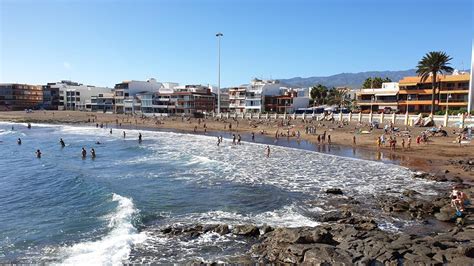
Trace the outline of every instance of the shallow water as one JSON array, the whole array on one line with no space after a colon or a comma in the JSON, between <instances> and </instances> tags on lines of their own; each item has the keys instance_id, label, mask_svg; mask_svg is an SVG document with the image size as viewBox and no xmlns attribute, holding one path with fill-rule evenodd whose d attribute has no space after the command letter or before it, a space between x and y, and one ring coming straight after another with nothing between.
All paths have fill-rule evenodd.
<instances>
[{"instance_id":1,"label":"shallow water","mask_svg":"<svg viewBox=\"0 0 474 266\"><path fill-rule=\"evenodd\" d=\"M187 242L165 238L157 229L176 224L215 223L239 224L248 223L293 227L318 225L315 214L332 210L325 188L339 187L349 196L361 201L369 211L378 213L372 196L389 193L397 196L405 189L414 189L426 195L434 195L437 187L436 183L412 179L409 169L396 165L339 156L280 146L271 146L271 155L269 159L264 154L266 144L245 142L241 145L232 145L229 139L217 147L216 137L168 132L142 131L144 140L141 144L137 142L138 130L127 129L127 138L123 139L122 130L116 129L110 135L108 129L85 127L34 124L32 130L21 124L0 123L0 170L0 262L54 262L70 264L118 264L122 262L180 262L194 259L217 260L245 252L250 244L241 239L209 233ZM379 213L379 223L385 230L396 230L414 222L393 220ZM81 160L81 147L95 148L98 158ZM44 156L38 160L33 153L40 148ZM62 136L67 145L62 149L58 142ZM17 145L15 140L22 137L23 145ZM257 141L269 141L258 136Z\"/></svg>"}]
</instances>

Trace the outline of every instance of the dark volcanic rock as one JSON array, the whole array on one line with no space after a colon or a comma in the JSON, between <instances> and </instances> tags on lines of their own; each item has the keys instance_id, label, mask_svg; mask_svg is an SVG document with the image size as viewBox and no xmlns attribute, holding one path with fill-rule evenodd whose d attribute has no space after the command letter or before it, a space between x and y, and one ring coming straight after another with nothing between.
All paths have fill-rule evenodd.
<instances>
[{"instance_id":1,"label":"dark volcanic rock","mask_svg":"<svg viewBox=\"0 0 474 266\"><path fill-rule=\"evenodd\" d=\"M260 232L257 226L253 225L237 225L232 229L232 233L236 235L250 236L254 236L255 237L260 235Z\"/></svg>"},{"instance_id":2,"label":"dark volcanic rock","mask_svg":"<svg viewBox=\"0 0 474 266\"><path fill-rule=\"evenodd\" d=\"M343 193L343 191L341 189L337 188L329 188L328 190L327 188L325 192L328 194L342 195Z\"/></svg>"}]
</instances>

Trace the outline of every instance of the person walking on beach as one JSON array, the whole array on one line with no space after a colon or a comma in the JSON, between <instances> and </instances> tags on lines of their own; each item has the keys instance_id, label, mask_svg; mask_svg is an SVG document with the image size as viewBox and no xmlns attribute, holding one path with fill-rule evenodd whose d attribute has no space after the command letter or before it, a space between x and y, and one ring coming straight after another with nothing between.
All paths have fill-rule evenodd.
<instances>
[{"instance_id":1,"label":"person walking on beach","mask_svg":"<svg viewBox=\"0 0 474 266\"><path fill-rule=\"evenodd\" d=\"M83 160L84 159L86 158L87 152L84 147L82 147L82 151L81 152Z\"/></svg>"},{"instance_id":2,"label":"person walking on beach","mask_svg":"<svg viewBox=\"0 0 474 266\"><path fill-rule=\"evenodd\" d=\"M91 148L91 152L90 150L91 154L91 158L94 159L96 157L96 153L94 148Z\"/></svg>"},{"instance_id":3,"label":"person walking on beach","mask_svg":"<svg viewBox=\"0 0 474 266\"><path fill-rule=\"evenodd\" d=\"M331 135L329 134L327 135L328 143L329 144L331 144Z\"/></svg>"},{"instance_id":4,"label":"person walking on beach","mask_svg":"<svg viewBox=\"0 0 474 266\"><path fill-rule=\"evenodd\" d=\"M378 137L377 140L377 145L378 149L380 149L382 141L381 143L381 137Z\"/></svg>"},{"instance_id":5,"label":"person walking on beach","mask_svg":"<svg viewBox=\"0 0 474 266\"><path fill-rule=\"evenodd\" d=\"M411 141L411 135L409 135L408 138L407 144L407 148L410 149L411 147L411 143L412 139Z\"/></svg>"},{"instance_id":6,"label":"person walking on beach","mask_svg":"<svg viewBox=\"0 0 474 266\"><path fill-rule=\"evenodd\" d=\"M123 138L126 138L126 133L127 132L123 131Z\"/></svg>"},{"instance_id":7,"label":"person walking on beach","mask_svg":"<svg viewBox=\"0 0 474 266\"><path fill-rule=\"evenodd\" d=\"M253 131L251 135L252 136L252 140L254 143L255 139L255 134Z\"/></svg>"},{"instance_id":8,"label":"person walking on beach","mask_svg":"<svg viewBox=\"0 0 474 266\"><path fill-rule=\"evenodd\" d=\"M353 144L355 147L356 143L356 137L354 134L353 139Z\"/></svg>"},{"instance_id":9,"label":"person walking on beach","mask_svg":"<svg viewBox=\"0 0 474 266\"><path fill-rule=\"evenodd\" d=\"M17 143L19 145L23 144L22 143L21 138L18 138Z\"/></svg>"},{"instance_id":10,"label":"person walking on beach","mask_svg":"<svg viewBox=\"0 0 474 266\"><path fill-rule=\"evenodd\" d=\"M270 154L270 147L268 144L266 147L266 157L269 158Z\"/></svg>"},{"instance_id":11,"label":"person walking on beach","mask_svg":"<svg viewBox=\"0 0 474 266\"><path fill-rule=\"evenodd\" d=\"M321 141L321 135L318 135L317 137L318 145L320 145Z\"/></svg>"},{"instance_id":12,"label":"person walking on beach","mask_svg":"<svg viewBox=\"0 0 474 266\"><path fill-rule=\"evenodd\" d=\"M404 149L405 151L405 140L406 139L402 138L402 142L401 143L403 151Z\"/></svg>"},{"instance_id":13,"label":"person walking on beach","mask_svg":"<svg viewBox=\"0 0 474 266\"><path fill-rule=\"evenodd\" d=\"M37 149L37 151L35 153L37 158L41 158L41 154L42 154L40 150L41 149Z\"/></svg>"},{"instance_id":14,"label":"person walking on beach","mask_svg":"<svg viewBox=\"0 0 474 266\"><path fill-rule=\"evenodd\" d=\"M139 143L143 142L142 141L142 135L140 132L138 138Z\"/></svg>"}]
</instances>

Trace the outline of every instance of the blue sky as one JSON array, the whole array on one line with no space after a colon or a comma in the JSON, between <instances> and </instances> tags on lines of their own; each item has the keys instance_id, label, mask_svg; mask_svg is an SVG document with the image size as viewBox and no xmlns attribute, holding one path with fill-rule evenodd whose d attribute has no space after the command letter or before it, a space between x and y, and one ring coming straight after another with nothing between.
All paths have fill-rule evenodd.
<instances>
[{"instance_id":1,"label":"blue sky","mask_svg":"<svg viewBox=\"0 0 474 266\"><path fill-rule=\"evenodd\" d=\"M217 84L217 44L215 32L223 31L221 73L222 87L247 83L252 77L269 78L283 78L332 75L343 72L356 72L376 70L403 70L415 67L418 60L427 52L433 50L445 51L454 58L452 63L455 68L469 68L473 35L473 5L471 0L429 1L388 0L334 1L289 0L285 1L243 0L178 0L174 1L116 0L0 0L1 37L0 50L0 82L16 82L38 84L67 79L100 86L111 86L123 80L144 80L152 76L161 81L171 81L189 84Z\"/></svg>"}]
</instances>

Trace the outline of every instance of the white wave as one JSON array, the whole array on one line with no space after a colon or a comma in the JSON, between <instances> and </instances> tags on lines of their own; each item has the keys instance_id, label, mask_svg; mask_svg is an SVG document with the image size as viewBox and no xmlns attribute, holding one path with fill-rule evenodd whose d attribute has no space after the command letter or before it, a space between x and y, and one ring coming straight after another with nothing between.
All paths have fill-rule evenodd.
<instances>
[{"instance_id":1,"label":"white wave","mask_svg":"<svg viewBox=\"0 0 474 266\"><path fill-rule=\"evenodd\" d=\"M146 235L138 233L136 229L132 224L132 219L137 212L131 199L113 193L112 200L118 203L116 211L108 217L109 221L108 227L112 230L108 234L98 241L91 241L76 244L63 250L65 257L61 264L72 265L121 265L123 260L127 259L131 250L131 245L140 243L146 240Z\"/></svg>"},{"instance_id":2,"label":"white wave","mask_svg":"<svg viewBox=\"0 0 474 266\"><path fill-rule=\"evenodd\" d=\"M188 224L195 224L197 223L206 224L225 223L231 226L241 224L254 224L258 226L267 225L278 227L291 227L314 226L320 225L319 223L304 215L299 212L296 206L294 204L285 206L280 209L265 212L253 215L251 214L242 214L233 212L221 211L212 211L201 213L188 214L185 216L173 218L172 223L177 224L181 223Z\"/></svg>"}]
</instances>

